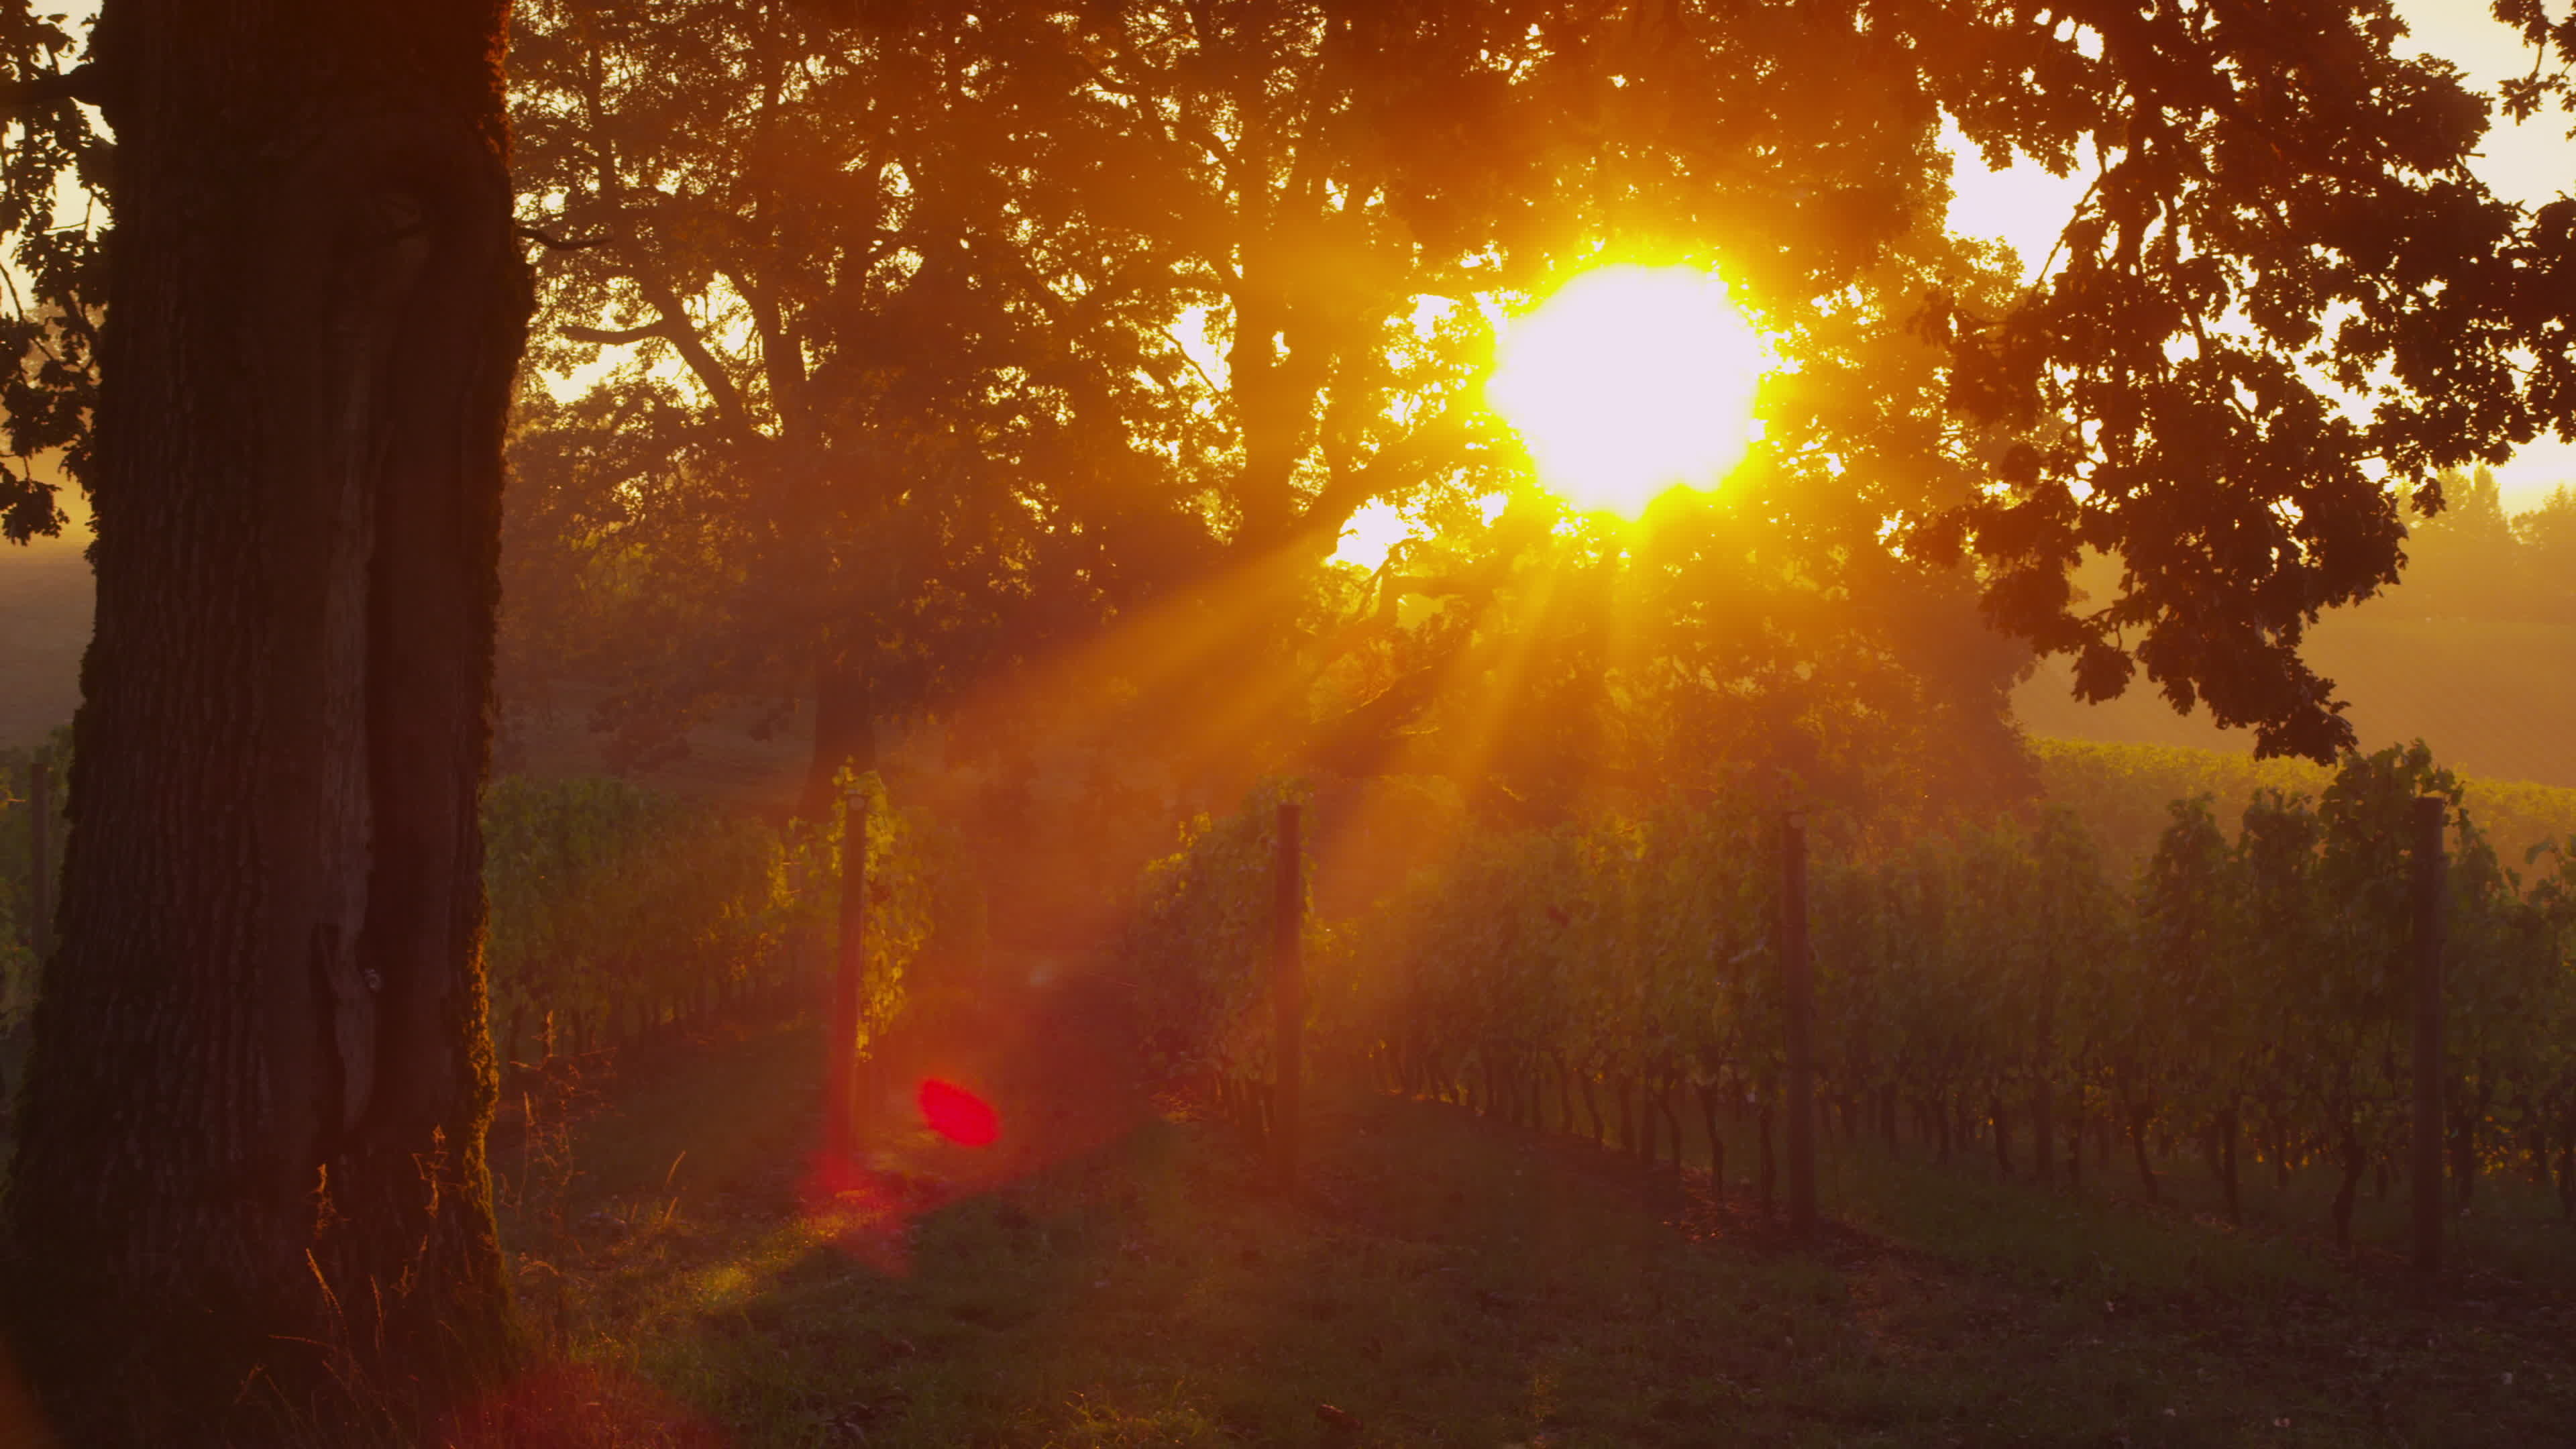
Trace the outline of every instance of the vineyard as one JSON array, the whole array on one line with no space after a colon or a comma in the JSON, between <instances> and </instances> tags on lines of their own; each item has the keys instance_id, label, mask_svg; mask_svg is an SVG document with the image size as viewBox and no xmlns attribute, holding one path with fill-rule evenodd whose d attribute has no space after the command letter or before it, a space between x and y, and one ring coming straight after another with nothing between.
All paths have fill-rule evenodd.
<instances>
[{"instance_id":1,"label":"vineyard","mask_svg":"<svg viewBox=\"0 0 2576 1449\"><path fill-rule=\"evenodd\" d=\"M1693 1444L1716 1421L1851 1431L1834 1442L2112 1441L2144 1424L2184 1443L2295 1420L2307 1443L2350 1442L2376 1414L2429 1442L2527 1442L2564 1407L2551 1307L2493 1271L2561 1261L2547 1197L2576 1217L2576 873L2555 849L2499 851L2481 782L2453 778L2418 745L2243 789L2225 763L2086 753L2090 796L1906 838L1822 810L1804 813L1817 1117L1832 1148L1832 1236L1821 1253L1779 1253L1790 1145L1781 796L1709 795L1535 828L1494 828L1439 780L1267 780L1146 867L1098 960L1045 986L985 944L979 872L961 836L862 777L820 829L763 821L615 779L503 779L484 794L491 1032L506 1072L501 1222L522 1299L574 1369L566 1418L730 1427L733 1443L899 1442L1027 1442L1245 1442L1297 1442L1324 1403L1368 1419L1353 1441L1535 1441ZM2405 1319L2298 1239L2383 1248L2408 1162L2409 829L2426 794L2446 803L2449 1128L2445 1173L2475 1304ZM858 1179L811 1173L825 1016L850 878L866 883L854 1050L919 1066L924 1036L975 1042L945 1057L1003 1124L971 1147L876 1119ZM1306 1101L1282 1124L1275 982L1282 882L1299 884ZM2126 863L2089 816L2123 819L2182 766L2209 772ZM27 896L23 757L0 815L8 901ZM1309 1133L1309 1188L1287 1194L1246 1148L1276 1144ZM1566 1344L1561 1395L1520 1406L1494 1396ZM2408 1389L2346 1364L2360 1322ZM2242 1216L2252 1232L2208 1232L2193 1210ZM891 1276L873 1255L900 1241L914 1256ZM846 858L850 819L865 821L863 868Z\"/></svg>"},{"instance_id":2,"label":"vineyard","mask_svg":"<svg viewBox=\"0 0 2576 1449\"><path fill-rule=\"evenodd\" d=\"M612 778L509 779L488 786L483 803L490 1017L493 1043L502 1063L520 1068L622 1046L748 1008L802 1009L830 975L841 908L845 810L816 828L796 821L782 831L751 818ZM855 782L867 827L865 878L869 884L860 1047L887 1030L917 993L926 961L969 962L980 949L981 907L952 838L918 812L890 808L874 775ZM35 956L26 923L33 887L27 802L33 751L0 758L0 1040L14 1039L36 996ZM56 870L65 823L58 786L50 838ZM60 741L44 755L58 781L69 747Z\"/></svg>"},{"instance_id":3,"label":"vineyard","mask_svg":"<svg viewBox=\"0 0 2576 1449\"><path fill-rule=\"evenodd\" d=\"M757 1001L803 1003L825 979L841 905L846 809L817 829L794 821L783 832L751 819L611 779L554 780L504 779L487 791L484 806L493 1036L504 1062L531 1062L623 1043ZM861 781L869 890L859 1045L862 1049L900 1016L923 960L972 955L981 913L949 840L921 815L887 808L881 783L872 775Z\"/></svg>"},{"instance_id":4,"label":"vineyard","mask_svg":"<svg viewBox=\"0 0 2576 1449\"><path fill-rule=\"evenodd\" d=\"M2233 1216L2252 1182L2321 1166L2336 1182L2330 1226L2342 1244L2364 1183L2382 1195L2406 1148L2407 819L2420 795L2448 801L2448 1181L2459 1203L2497 1172L2549 1185L2576 1214L2576 869L2550 840L2499 851L2487 799L2519 842L2564 812L2561 792L2460 782L2418 746L2349 758L2334 772L2128 747L2048 745L2041 762L2059 804L1925 838L1882 841L1857 822L1819 814L1808 910L1815 972L1817 1098L1828 1133L1914 1144L1940 1162L1973 1152L2042 1181L2117 1171L2152 1200L2170 1172L2205 1172ZM1720 795L1540 829L1478 830L1437 782L1383 781L1320 806L1306 784L1270 780L1229 817L1192 821L1175 853L1148 866L1112 954L1153 1076L1205 1081L1222 1111L1261 1133L1273 1110L1274 821L1288 801L1316 810L1312 853L1325 864L1380 820L1402 819L1412 865L1302 917L1307 1039L1317 1064L1366 1075L1380 1087L1578 1136L1678 1170L1687 1151L1772 1204L1784 1083L1778 802ZM612 779L497 781L484 800L492 1038L503 1062L526 1065L638 1042L723 1012L803 1009L821 998L842 907L844 817L785 829ZM918 813L893 809L873 776L863 781L868 901L857 1044L863 1053L923 997L968 989L981 948L982 901L958 839ZM17 758L0 827L0 955L10 1027L32 1002L25 758ZM2199 791L2162 803L2152 837L2137 823L2143 792L2177 782ZM1752 1142L1751 1163L1726 1161L1728 1139Z\"/></svg>"},{"instance_id":5,"label":"vineyard","mask_svg":"<svg viewBox=\"0 0 2576 1449\"><path fill-rule=\"evenodd\" d=\"M2107 867L2082 818L2064 807L1903 843L1874 842L1850 822L1819 817L1811 902L1820 1106L1829 1132L1918 1143L1939 1160L1974 1151L2042 1180L2119 1168L2152 1199L2177 1157L2198 1159L2237 1216L2249 1178L2321 1165L2335 1176L2331 1229L2346 1247L2356 1194L2402 1170L2407 1139L2408 821L2421 794L2450 804L2446 1015L2449 1188L2463 1204L2495 1172L2551 1183L2576 1213L2576 978L2568 968L2576 873L2554 848L2509 862L2491 845L2475 798L2420 745L2346 760L2313 795L2263 789L2230 821L2204 796L2171 802L2151 851L2133 875ZM1471 832L1359 915L1305 924L1310 1032L1316 1054L1366 1068L1386 1088L1584 1137L1678 1169L1687 1137L1707 1145L1719 1183L1730 1178L1720 1117L1753 1126L1759 1154L1749 1176L1766 1208L1775 1188L1774 1122L1783 1102L1778 809L1723 797L1542 830ZM1203 1074L1247 1126L1262 1127L1267 1082L1268 824L1289 787L1270 784L1232 818L1194 824L1180 852L1149 870L1123 954L1168 1067Z\"/></svg>"}]
</instances>

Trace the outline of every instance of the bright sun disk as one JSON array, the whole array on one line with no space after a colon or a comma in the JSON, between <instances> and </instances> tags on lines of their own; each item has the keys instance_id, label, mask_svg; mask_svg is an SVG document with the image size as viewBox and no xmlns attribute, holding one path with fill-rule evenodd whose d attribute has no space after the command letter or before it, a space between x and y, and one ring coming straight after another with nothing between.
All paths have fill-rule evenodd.
<instances>
[{"instance_id":1,"label":"bright sun disk","mask_svg":"<svg viewBox=\"0 0 2576 1449\"><path fill-rule=\"evenodd\" d=\"M1671 486L1712 487L1740 461L1758 432L1751 410L1757 383L1771 362L1768 350L1715 274L1694 268L1621 265L1597 268L1575 277L1538 307L1506 324L1486 398L1529 447L1541 482L1582 512L1610 511L1633 518Z\"/></svg>"}]
</instances>

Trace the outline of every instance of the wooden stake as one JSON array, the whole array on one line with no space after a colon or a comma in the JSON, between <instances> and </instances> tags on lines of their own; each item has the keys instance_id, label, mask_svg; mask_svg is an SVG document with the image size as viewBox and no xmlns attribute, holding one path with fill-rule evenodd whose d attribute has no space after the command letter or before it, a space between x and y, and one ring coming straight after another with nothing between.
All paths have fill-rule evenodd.
<instances>
[{"instance_id":1,"label":"wooden stake","mask_svg":"<svg viewBox=\"0 0 2576 1449\"><path fill-rule=\"evenodd\" d=\"M1802 818L1792 813L1784 819L1781 941L1786 1039L1786 1135L1790 1229L1799 1241L1811 1241L1816 1227L1812 994L1807 934L1806 844Z\"/></svg>"},{"instance_id":2,"label":"wooden stake","mask_svg":"<svg viewBox=\"0 0 2576 1449\"><path fill-rule=\"evenodd\" d=\"M838 954L826 1041L825 1151L836 1160L848 1160L856 1156L859 1106L857 1052L866 956L867 852L867 802L855 783L845 796Z\"/></svg>"},{"instance_id":3,"label":"wooden stake","mask_svg":"<svg viewBox=\"0 0 2576 1449\"><path fill-rule=\"evenodd\" d=\"M2443 992L2442 979L2445 801L2436 795L2416 799L2413 857L2413 1026L2414 1068L2411 1158L2413 1185L2413 1269L2428 1282L2439 1274L2443 1231L2443 1042Z\"/></svg>"},{"instance_id":4,"label":"wooden stake","mask_svg":"<svg viewBox=\"0 0 2576 1449\"><path fill-rule=\"evenodd\" d=\"M1274 920L1274 997L1276 1006L1274 1148L1282 1191L1292 1191L1297 1183L1304 989L1300 940L1303 908L1299 806L1282 801L1277 814Z\"/></svg>"}]
</instances>

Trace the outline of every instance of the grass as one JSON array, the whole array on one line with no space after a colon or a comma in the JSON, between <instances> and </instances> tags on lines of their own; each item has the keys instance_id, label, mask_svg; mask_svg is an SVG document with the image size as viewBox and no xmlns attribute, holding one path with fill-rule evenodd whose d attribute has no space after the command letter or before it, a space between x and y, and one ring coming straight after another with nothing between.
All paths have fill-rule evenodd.
<instances>
[{"instance_id":1,"label":"grass","mask_svg":"<svg viewBox=\"0 0 2576 1449\"><path fill-rule=\"evenodd\" d=\"M1584 1143L1510 1128L1443 1105L1327 1091L1311 1113L1312 1169L1295 1199L1273 1192L1250 1146L1187 1108L1041 1062L1042 1031L964 1073L1003 1107L1005 1140L982 1153L914 1137L884 1154L865 1189L836 1197L808 1180L800 1150L814 1131L810 1033L776 1027L674 1063L579 1126L552 1199L502 1150L527 1303L578 1384L577 1443L780 1445L2526 1444L2560 1439L2576 1410L2569 1233L2539 1197L2492 1184L2459 1236L2463 1268L2447 1305L2413 1307L2386 1252L2345 1267L2315 1243L2319 1189L2255 1190L2246 1231L2213 1222L2190 1172L2171 1172L2160 1209L2135 1203L2125 1176L2052 1192L2000 1177L1989 1158L1938 1167L1864 1143L1828 1152L1820 1188L1836 1226L1817 1252L1790 1252L1735 1188L1727 1201ZM2362 1232L2393 1242L2403 1203L2363 1204Z\"/></svg>"}]
</instances>

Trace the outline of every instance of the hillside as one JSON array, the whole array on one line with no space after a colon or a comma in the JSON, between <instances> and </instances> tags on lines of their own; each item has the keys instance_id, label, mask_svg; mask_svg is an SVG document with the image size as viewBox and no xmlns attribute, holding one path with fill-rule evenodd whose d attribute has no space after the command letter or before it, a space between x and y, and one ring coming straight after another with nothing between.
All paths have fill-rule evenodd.
<instances>
[{"instance_id":1,"label":"hillside","mask_svg":"<svg viewBox=\"0 0 2576 1449\"><path fill-rule=\"evenodd\" d=\"M2444 763L2469 775L2576 787L2576 744L2565 724L2576 717L2576 624L2386 618L2365 610L2324 620L2311 635L2308 656L2313 668L2334 681L2365 750L2423 737ZM2037 737L2180 746L2244 755L2250 752L2250 735L2211 726L2205 710L2181 717L2141 679L2124 698L2094 706L2072 700L2064 661L2047 661L2015 694L2015 709L2028 732Z\"/></svg>"},{"instance_id":2,"label":"hillside","mask_svg":"<svg viewBox=\"0 0 2576 1449\"><path fill-rule=\"evenodd\" d=\"M2170 745L2043 739L2036 741L2046 795L2078 812L2116 872L2127 872L2151 855L2168 820L2171 801L2205 793L2212 796L2218 822L2232 836L2248 798L2263 788L2317 797L2333 777L2328 768L2297 760L2256 761L2244 753ZM2546 840L2576 838L2576 789L2489 778L2462 769L2463 808L2510 868L2527 871L2526 853Z\"/></svg>"},{"instance_id":3,"label":"hillside","mask_svg":"<svg viewBox=\"0 0 2576 1449\"><path fill-rule=\"evenodd\" d=\"M78 667L91 630L92 594L81 543L68 540L39 540L27 547L0 544L0 749L31 744L69 719L78 698Z\"/></svg>"}]
</instances>

